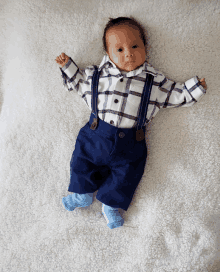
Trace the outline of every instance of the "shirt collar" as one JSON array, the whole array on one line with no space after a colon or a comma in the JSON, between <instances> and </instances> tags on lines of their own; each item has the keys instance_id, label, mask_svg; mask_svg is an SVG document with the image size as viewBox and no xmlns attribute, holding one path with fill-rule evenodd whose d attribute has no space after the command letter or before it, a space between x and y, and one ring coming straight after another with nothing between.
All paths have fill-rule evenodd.
<instances>
[{"instance_id":1,"label":"shirt collar","mask_svg":"<svg viewBox=\"0 0 220 272\"><path fill-rule=\"evenodd\" d=\"M102 70L104 68L112 68L114 70L114 74L116 73L120 75L122 75L121 71L117 68L115 64L111 61L108 55L106 53L103 58L99 66L99 70ZM143 72L145 72L146 73L148 69L147 70L148 65L146 60L140 67L132 71L125 73L127 72L123 72L123 75L124 73L126 77L132 77L137 75Z\"/></svg>"},{"instance_id":2,"label":"shirt collar","mask_svg":"<svg viewBox=\"0 0 220 272\"><path fill-rule=\"evenodd\" d=\"M101 70L105 67L106 68L114 67L113 68L117 69L116 65L112 62L107 54L105 55L104 56L99 66L99 70Z\"/></svg>"}]
</instances>

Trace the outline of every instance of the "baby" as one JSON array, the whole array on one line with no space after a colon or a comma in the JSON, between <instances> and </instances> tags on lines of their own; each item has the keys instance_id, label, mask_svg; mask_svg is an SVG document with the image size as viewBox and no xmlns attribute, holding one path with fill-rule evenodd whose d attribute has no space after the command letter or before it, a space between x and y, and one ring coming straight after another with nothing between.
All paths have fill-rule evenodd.
<instances>
[{"instance_id":1,"label":"baby","mask_svg":"<svg viewBox=\"0 0 220 272\"><path fill-rule=\"evenodd\" d=\"M119 208L127 210L131 202L132 198L144 172L147 155L147 149L145 141L145 129L148 124L161 108L180 107L188 107L197 102L206 92L207 86L204 78L200 80L196 76L188 80L183 84L167 79L164 75L153 68L146 60L146 48L147 43L144 30L140 24L133 18L120 17L115 19L110 19L104 30L103 43L106 53L99 66L91 66L84 69L79 69L73 60L63 53L56 58L56 62L62 66L61 70L65 88L69 91L74 89L84 100L91 111L90 120L79 132L70 164L70 182L68 191L73 193L62 199L64 207L69 211L73 211L77 207L87 207L93 202L93 193L98 190L96 198L102 203L102 212L110 229L114 229L123 225L124 220L119 212Z\"/></svg>"}]
</instances>

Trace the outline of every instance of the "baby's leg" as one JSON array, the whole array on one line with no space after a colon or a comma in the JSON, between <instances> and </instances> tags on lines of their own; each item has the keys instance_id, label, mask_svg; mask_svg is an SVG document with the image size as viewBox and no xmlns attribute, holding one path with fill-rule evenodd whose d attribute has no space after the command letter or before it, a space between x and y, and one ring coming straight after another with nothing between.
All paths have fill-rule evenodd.
<instances>
[{"instance_id":1,"label":"baby's leg","mask_svg":"<svg viewBox=\"0 0 220 272\"><path fill-rule=\"evenodd\" d=\"M72 194L67 196L62 199L62 202L66 210L71 211L72 211L77 207L85 207L91 205L93 201L93 193L82 194L74 193Z\"/></svg>"}]
</instances>

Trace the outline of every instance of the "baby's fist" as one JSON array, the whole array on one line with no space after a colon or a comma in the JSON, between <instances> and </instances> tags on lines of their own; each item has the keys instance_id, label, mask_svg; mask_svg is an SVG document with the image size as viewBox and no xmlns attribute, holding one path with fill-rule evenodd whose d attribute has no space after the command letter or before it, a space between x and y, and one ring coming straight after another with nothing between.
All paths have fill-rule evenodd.
<instances>
[{"instance_id":1,"label":"baby's fist","mask_svg":"<svg viewBox=\"0 0 220 272\"><path fill-rule=\"evenodd\" d=\"M205 81L205 78L203 78L199 80L200 86L201 84L206 91L207 89L207 85Z\"/></svg>"},{"instance_id":2,"label":"baby's fist","mask_svg":"<svg viewBox=\"0 0 220 272\"><path fill-rule=\"evenodd\" d=\"M61 55L56 58L56 62L63 67L69 60L69 58L65 53L61 53Z\"/></svg>"}]
</instances>

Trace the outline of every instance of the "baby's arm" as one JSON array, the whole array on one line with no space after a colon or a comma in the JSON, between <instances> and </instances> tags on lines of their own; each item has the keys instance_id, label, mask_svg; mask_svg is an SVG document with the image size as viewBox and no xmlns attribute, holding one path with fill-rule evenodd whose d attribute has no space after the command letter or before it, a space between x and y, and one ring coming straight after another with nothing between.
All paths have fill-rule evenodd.
<instances>
[{"instance_id":1,"label":"baby's arm","mask_svg":"<svg viewBox=\"0 0 220 272\"><path fill-rule=\"evenodd\" d=\"M158 86L158 90L156 100L157 98L159 108L185 107L187 107L191 106L197 102L206 92L207 86L204 78L200 79L196 76L188 80L184 83L181 83L175 82L166 78L163 74L159 72L156 78L156 79Z\"/></svg>"},{"instance_id":2,"label":"baby's arm","mask_svg":"<svg viewBox=\"0 0 220 272\"><path fill-rule=\"evenodd\" d=\"M60 53L62 54L56 58L56 62L63 68L60 68L62 75L64 88L69 91L75 90L84 100L89 108L91 107L91 86L92 76L94 72L95 68L95 66L91 66L86 68L87 69L79 69L78 67L73 60L64 53Z\"/></svg>"},{"instance_id":3,"label":"baby's arm","mask_svg":"<svg viewBox=\"0 0 220 272\"><path fill-rule=\"evenodd\" d=\"M64 67L69 61L70 63L70 57L65 54L66 53L60 53L62 54L55 59L57 63L61 66L60 70L61 70L63 81L64 88L68 91L72 91L73 89L71 85L73 84L70 85L68 80L69 78L68 76L69 75L70 77L71 78L75 73L76 71L75 69L69 73L68 74L67 76L66 72L65 74L64 71L66 67ZM71 74L71 76L70 75Z\"/></svg>"}]
</instances>

